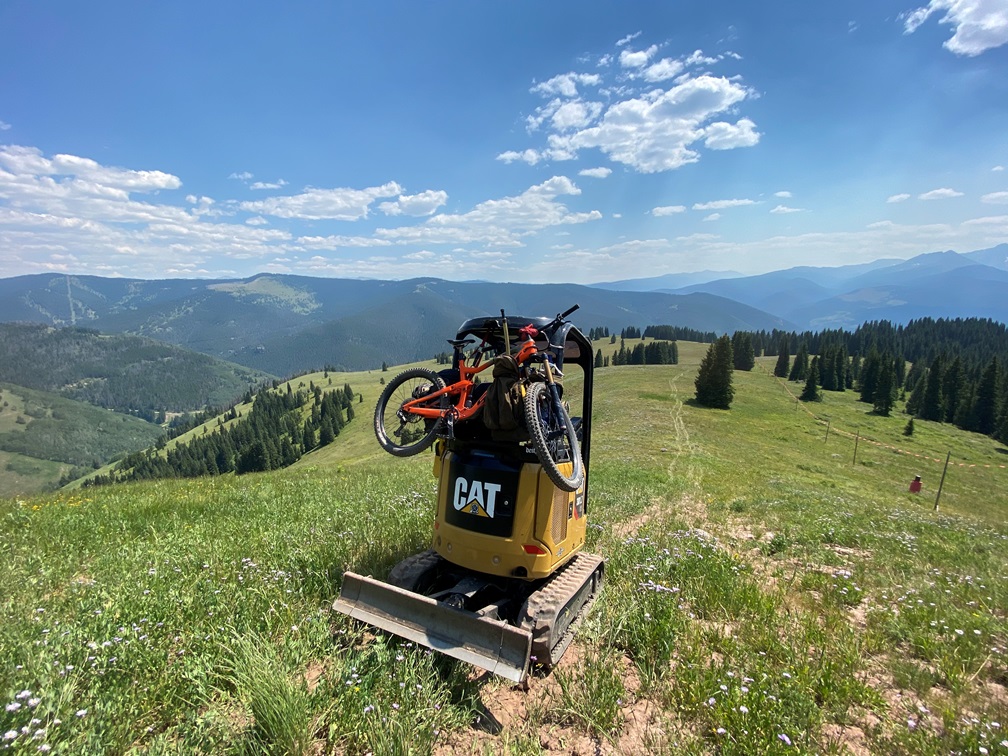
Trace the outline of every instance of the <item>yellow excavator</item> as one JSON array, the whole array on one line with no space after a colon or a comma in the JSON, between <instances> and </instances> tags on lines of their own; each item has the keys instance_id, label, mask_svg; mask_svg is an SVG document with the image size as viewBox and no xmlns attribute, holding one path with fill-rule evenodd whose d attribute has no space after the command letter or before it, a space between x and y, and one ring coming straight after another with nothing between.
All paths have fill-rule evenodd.
<instances>
[{"instance_id":1,"label":"yellow excavator","mask_svg":"<svg viewBox=\"0 0 1008 756\"><path fill-rule=\"evenodd\" d=\"M453 347L452 368L439 373L425 368L409 368L387 385L375 410L375 432L381 446L394 455L408 456L433 446L437 497L431 548L395 564L385 581L346 571L334 610L520 684L533 669L548 670L558 662L602 587L604 559L584 552L588 507L593 369L592 343L566 318L578 305L554 317L482 317L465 320L450 343ZM494 380L481 382L480 375L492 369Z\"/></svg>"}]
</instances>

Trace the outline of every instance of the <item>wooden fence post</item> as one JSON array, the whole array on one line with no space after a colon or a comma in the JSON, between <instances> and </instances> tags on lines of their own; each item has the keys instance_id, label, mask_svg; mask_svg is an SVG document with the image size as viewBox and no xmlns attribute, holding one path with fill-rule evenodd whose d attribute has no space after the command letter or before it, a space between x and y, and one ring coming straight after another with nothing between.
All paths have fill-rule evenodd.
<instances>
[{"instance_id":1,"label":"wooden fence post","mask_svg":"<svg viewBox=\"0 0 1008 756\"><path fill-rule=\"evenodd\" d=\"M934 511L938 510L939 501L941 494L950 458L952 452L948 451L947 457L940 482L934 506Z\"/></svg>"}]
</instances>

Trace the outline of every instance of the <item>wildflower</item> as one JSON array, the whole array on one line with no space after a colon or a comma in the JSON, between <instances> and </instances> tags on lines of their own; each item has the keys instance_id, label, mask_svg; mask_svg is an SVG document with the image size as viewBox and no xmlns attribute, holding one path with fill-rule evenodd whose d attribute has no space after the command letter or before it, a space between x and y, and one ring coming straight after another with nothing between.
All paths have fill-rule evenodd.
<instances>
[{"instance_id":1,"label":"wildflower","mask_svg":"<svg viewBox=\"0 0 1008 756\"><path fill-rule=\"evenodd\" d=\"M44 753L48 753L51 749L51 745L47 744L48 743L44 743L39 745L37 750Z\"/></svg>"},{"instance_id":2,"label":"wildflower","mask_svg":"<svg viewBox=\"0 0 1008 756\"><path fill-rule=\"evenodd\" d=\"M7 704L5 708L7 712L15 712L21 708L21 704L15 701Z\"/></svg>"},{"instance_id":3,"label":"wildflower","mask_svg":"<svg viewBox=\"0 0 1008 756\"><path fill-rule=\"evenodd\" d=\"M80 709L76 711L76 716L79 718L83 718L87 713L87 709Z\"/></svg>"},{"instance_id":4,"label":"wildflower","mask_svg":"<svg viewBox=\"0 0 1008 756\"><path fill-rule=\"evenodd\" d=\"M739 711L743 714L748 714L749 710L745 705L743 705L739 707Z\"/></svg>"},{"instance_id":5,"label":"wildflower","mask_svg":"<svg viewBox=\"0 0 1008 756\"><path fill-rule=\"evenodd\" d=\"M17 738L18 734L17 730L9 730L4 733L3 740L13 740Z\"/></svg>"},{"instance_id":6,"label":"wildflower","mask_svg":"<svg viewBox=\"0 0 1008 756\"><path fill-rule=\"evenodd\" d=\"M790 738L783 733L778 734L778 739L782 741L786 745L791 746L792 742Z\"/></svg>"},{"instance_id":7,"label":"wildflower","mask_svg":"<svg viewBox=\"0 0 1008 756\"><path fill-rule=\"evenodd\" d=\"M724 728L721 727L717 728L716 733L719 735L723 735L727 732Z\"/></svg>"},{"instance_id":8,"label":"wildflower","mask_svg":"<svg viewBox=\"0 0 1008 756\"><path fill-rule=\"evenodd\" d=\"M367 714L374 710L376 708L372 705L367 705L364 709L362 713Z\"/></svg>"},{"instance_id":9,"label":"wildflower","mask_svg":"<svg viewBox=\"0 0 1008 756\"><path fill-rule=\"evenodd\" d=\"M37 697L33 697L28 700L28 706L31 708L36 708L41 701L41 698Z\"/></svg>"},{"instance_id":10,"label":"wildflower","mask_svg":"<svg viewBox=\"0 0 1008 756\"><path fill-rule=\"evenodd\" d=\"M399 710L400 706L398 703L393 703L392 706L393 709L397 711Z\"/></svg>"},{"instance_id":11,"label":"wildflower","mask_svg":"<svg viewBox=\"0 0 1008 756\"><path fill-rule=\"evenodd\" d=\"M31 691L26 689L27 690L23 690L15 696L16 700L22 700L31 696Z\"/></svg>"}]
</instances>

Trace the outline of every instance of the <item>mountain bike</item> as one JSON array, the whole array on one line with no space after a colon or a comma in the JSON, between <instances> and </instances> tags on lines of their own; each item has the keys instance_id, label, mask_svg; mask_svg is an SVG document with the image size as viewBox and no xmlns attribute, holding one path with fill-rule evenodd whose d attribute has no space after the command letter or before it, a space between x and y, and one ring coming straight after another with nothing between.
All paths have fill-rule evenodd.
<instances>
[{"instance_id":1,"label":"mountain bike","mask_svg":"<svg viewBox=\"0 0 1008 756\"><path fill-rule=\"evenodd\" d=\"M560 488L574 492L583 485L584 471L576 430L562 399L557 377L563 378L556 357L562 361L563 344L551 343L563 330L565 318L579 308L575 305L551 320L540 318L518 329L519 341L517 351L512 351L507 317L501 310L502 320L485 319L467 328L476 321L467 321L460 330L460 337L471 333L480 337L480 344L467 355L465 350L477 341L467 338L448 340L454 350L453 362L459 377L447 385L439 373L426 368L407 369L394 378L383 390L375 409L374 428L378 442L387 452L400 457L412 456L426 449L439 437L454 438L454 424L473 418L485 408L487 392L477 390L479 375L493 366L500 355L511 355L518 368L523 417L531 443L547 475ZM536 338L545 337L546 348L540 348Z\"/></svg>"}]
</instances>

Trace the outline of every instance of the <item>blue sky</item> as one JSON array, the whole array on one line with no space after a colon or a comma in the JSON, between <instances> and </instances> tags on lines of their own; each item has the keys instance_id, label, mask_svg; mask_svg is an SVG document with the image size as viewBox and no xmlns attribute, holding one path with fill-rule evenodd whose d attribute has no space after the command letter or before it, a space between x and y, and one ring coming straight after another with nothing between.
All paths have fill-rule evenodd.
<instances>
[{"instance_id":1,"label":"blue sky","mask_svg":"<svg viewBox=\"0 0 1008 756\"><path fill-rule=\"evenodd\" d=\"M847 2L578 2L140 3L3 1L0 13L0 277L45 272L141 277L241 278L262 272L341 277L590 282L706 270L756 273L799 265L840 265L948 249L964 252L1008 242L1008 0L874 0Z\"/></svg>"}]
</instances>

